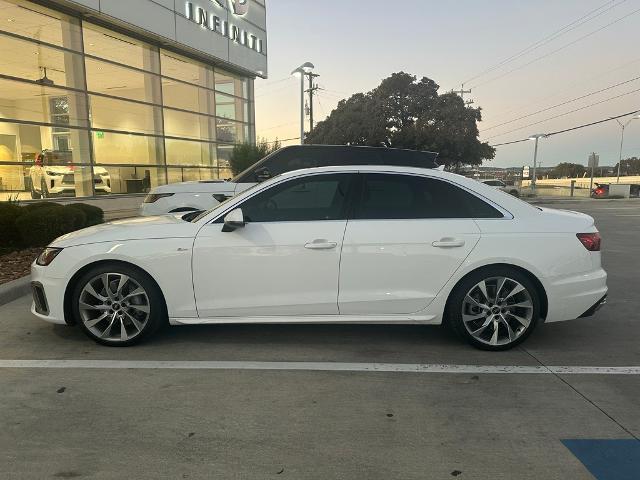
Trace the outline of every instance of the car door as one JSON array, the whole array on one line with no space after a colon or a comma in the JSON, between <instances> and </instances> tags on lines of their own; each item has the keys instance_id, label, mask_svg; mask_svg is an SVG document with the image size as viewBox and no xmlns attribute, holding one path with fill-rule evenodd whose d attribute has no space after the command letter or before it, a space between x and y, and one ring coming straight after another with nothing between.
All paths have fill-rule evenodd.
<instances>
[{"instance_id":1,"label":"car door","mask_svg":"<svg viewBox=\"0 0 640 480\"><path fill-rule=\"evenodd\" d=\"M257 193L235 206L242 209L246 225L231 232L222 232L222 218L202 228L195 239L193 257L193 278L198 312L201 317L231 317L333 315L338 314L337 303L339 260L346 223L347 198L353 173L310 175L286 180Z\"/></svg>"},{"instance_id":2,"label":"car door","mask_svg":"<svg viewBox=\"0 0 640 480\"><path fill-rule=\"evenodd\" d=\"M353 219L349 220L345 235L340 268L339 299L339 314L411 314L425 309L473 249L480 238L480 231L472 217L500 217L501 213L472 194L448 182L423 176L380 172L362 174Z\"/></svg>"}]
</instances>

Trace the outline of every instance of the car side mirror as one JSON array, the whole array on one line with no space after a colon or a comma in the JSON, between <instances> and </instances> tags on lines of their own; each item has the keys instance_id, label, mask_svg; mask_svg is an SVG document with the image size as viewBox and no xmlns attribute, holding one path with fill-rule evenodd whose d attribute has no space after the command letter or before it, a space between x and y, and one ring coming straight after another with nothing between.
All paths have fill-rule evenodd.
<instances>
[{"instance_id":1,"label":"car side mirror","mask_svg":"<svg viewBox=\"0 0 640 480\"><path fill-rule=\"evenodd\" d=\"M267 167L263 167L258 169L254 172L256 180L259 182L265 181L271 178L272 176L270 172Z\"/></svg>"},{"instance_id":2,"label":"car side mirror","mask_svg":"<svg viewBox=\"0 0 640 480\"><path fill-rule=\"evenodd\" d=\"M236 208L228 213L224 218L224 224L222 230L224 232L230 232L245 226L244 216L241 208Z\"/></svg>"}]
</instances>

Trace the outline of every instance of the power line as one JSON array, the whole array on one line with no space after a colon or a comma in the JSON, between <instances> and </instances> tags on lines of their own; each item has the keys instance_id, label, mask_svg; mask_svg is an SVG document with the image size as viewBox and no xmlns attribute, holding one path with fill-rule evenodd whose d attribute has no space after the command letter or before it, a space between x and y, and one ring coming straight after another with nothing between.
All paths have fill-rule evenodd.
<instances>
[{"instance_id":1,"label":"power line","mask_svg":"<svg viewBox=\"0 0 640 480\"><path fill-rule=\"evenodd\" d=\"M558 104L553 105L529 114L521 116L511 120L485 128L480 133L521 120L556 108L562 106L566 105L585 98L607 91L625 84L630 83L634 81L640 80L640 76L634 78L600 89L566 101Z\"/></svg>"},{"instance_id":2,"label":"power line","mask_svg":"<svg viewBox=\"0 0 640 480\"><path fill-rule=\"evenodd\" d=\"M532 60L524 64L507 71L495 77L493 77L485 81L472 86L472 88L477 88L479 87L500 79L512 73L520 70L530 65L548 57L565 49L599 32L633 15L640 12L640 8L639 8L605 25L582 36L554 50Z\"/></svg>"},{"instance_id":3,"label":"power line","mask_svg":"<svg viewBox=\"0 0 640 480\"><path fill-rule=\"evenodd\" d=\"M588 123L565 129L544 134L545 137L549 137L561 134L580 129L599 124L607 122L621 118L640 113L640 110L634 111L611 117ZM529 141L529 138L526 138L513 141L489 145L495 148L495 147L514 144Z\"/></svg>"},{"instance_id":4,"label":"power line","mask_svg":"<svg viewBox=\"0 0 640 480\"><path fill-rule=\"evenodd\" d=\"M487 138L487 140L501 136L526 128L533 126L571 114L606 102L617 99L630 94L635 93L640 91L640 88L634 90L590 104L567 112L532 123L513 129L509 131L492 136Z\"/></svg>"},{"instance_id":5,"label":"power line","mask_svg":"<svg viewBox=\"0 0 640 480\"><path fill-rule=\"evenodd\" d=\"M541 102L557 97L561 94L573 89L574 87L585 84L591 81L604 77L635 63L640 62L640 57L633 60L617 66L613 68L605 68L603 72L586 78L582 78L579 80L571 83L565 88L559 90L551 94L534 100L518 107L514 107L499 113L498 116L508 115L513 112L520 112L532 105L537 105Z\"/></svg>"},{"instance_id":6,"label":"power line","mask_svg":"<svg viewBox=\"0 0 640 480\"><path fill-rule=\"evenodd\" d=\"M627 0L622 0L621 2L611 6L607 9L590 18L591 15L616 1L617 0L610 0L599 7L591 11L544 38L530 45L524 49L494 65L483 71L464 81L463 84L470 82L495 70L506 64L511 62L525 55L530 52L535 50L561 36L571 31L585 23L592 20L625 2Z\"/></svg>"}]
</instances>

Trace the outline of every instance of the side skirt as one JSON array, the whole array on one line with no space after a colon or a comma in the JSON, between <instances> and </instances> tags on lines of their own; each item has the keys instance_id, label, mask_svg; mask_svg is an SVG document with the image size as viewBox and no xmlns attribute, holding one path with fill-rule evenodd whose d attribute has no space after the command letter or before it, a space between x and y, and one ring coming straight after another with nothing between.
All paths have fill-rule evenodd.
<instances>
[{"instance_id":1,"label":"side skirt","mask_svg":"<svg viewBox=\"0 0 640 480\"><path fill-rule=\"evenodd\" d=\"M324 315L313 315L311 316L265 316L243 317L223 317L189 318L171 317L169 321L171 325L223 324L286 324L310 324L314 323L325 324L337 323L338 324L419 324L432 325L441 323L441 317L436 315Z\"/></svg>"}]
</instances>

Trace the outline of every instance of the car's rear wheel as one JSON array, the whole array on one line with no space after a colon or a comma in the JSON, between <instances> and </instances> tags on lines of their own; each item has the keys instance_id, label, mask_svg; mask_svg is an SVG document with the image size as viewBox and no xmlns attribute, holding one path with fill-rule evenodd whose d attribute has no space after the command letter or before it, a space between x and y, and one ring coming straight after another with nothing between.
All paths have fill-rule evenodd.
<instances>
[{"instance_id":1,"label":"car's rear wheel","mask_svg":"<svg viewBox=\"0 0 640 480\"><path fill-rule=\"evenodd\" d=\"M473 273L462 280L455 288L448 302L447 319L452 329L473 346L486 350L507 350L517 345L526 339L540 322L540 295L535 285L527 275L516 269L507 267L490 267Z\"/></svg>"},{"instance_id":2,"label":"car's rear wheel","mask_svg":"<svg viewBox=\"0 0 640 480\"><path fill-rule=\"evenodd\" d=\"M111 346L128 346L137 343L154 333L167 322L167 317L164 299L160 290L150 276L135 268L118 264L104 264L88 271L77 281L72 294L72 305L74 318L86 335L98 343Z\"/></svg>"}]
</instances>

